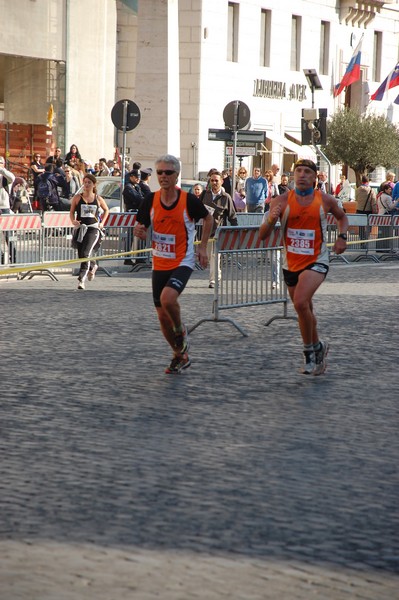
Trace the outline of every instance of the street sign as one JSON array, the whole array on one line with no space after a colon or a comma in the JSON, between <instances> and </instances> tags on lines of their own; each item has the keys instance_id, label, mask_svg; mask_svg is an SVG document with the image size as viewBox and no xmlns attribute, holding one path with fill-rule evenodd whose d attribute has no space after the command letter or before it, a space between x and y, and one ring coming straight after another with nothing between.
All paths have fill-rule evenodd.
<instances>
[{"instance_id":1,"label":"street sign","mask_svg":"<svg viewBox=\"0 0 399 600\"><path fill-rule=\"evenodd\" d=\"M236 156L256 156L256 148L254 145L253 147L249 146L237 146L236 151ZM227 156L231 156L233 155L233 151L234 149L232 145L228 145L226 148L226 154Z\"/></svg>"},{"instance_id":2,"label":"street sign","mask_svg":"<svg viewBox=\"0 0 399 600\"><path fill-rule=\"evenodd\" d=\"M243 131L237 131L237 142L245 142L253 144L258 143L266 143L266 131L245 130ZM208 140L215 141L219 141L232 142L233 140L234 132L228 129L208 129Z\"/></svg>"},{"instance_id":3,"label":"street sign","mask_svg":"<svg viewBox=\"0 0 399 600\"><path fill-rule=\"evenodd\" d=\"M121 176L120 199L120 211L123 212L123 190L125 178L126 163L125 159L126 155L126 137L127 131L131 131L137 127L140 121L141 116L139 107L132 100L124 99L117 102L113 107L111 113L111 120L116 128L122 131L123 135L122 146L122 169Z\"/></svg>"},{"instance_id":4,"label":"street sign","mask_svg":"<svg viewBox=\"0 0 399 600\"><path fill-rule=\"evenodd\" d=\"M215 141L232 141L233 137L233 133L231 130L227 129L208 129L208 140Z\"/></svg>"},{"instance_id":5,"label":"street sign","mask_svg":"<svg viewBox=\"0 0 399 600\"><path fill-rule=\"evenodd\" d=\"M250 109L244 102L236 100L231 102L225 106L223 113L223 117L226 127L237 130L242 129L247 126L250 121Z\"/></svg>"},{"instance_id":6,"label":"street sign","mask_svg":"<svg viewBox=\"0 0 399 600\"><path fill-rule=\"evenodd\" d=\"M113 123L116 128L122 131L129 131L135 129L139 124L141 116L139 107L131 100L124 99L117 102L113 107L111 113L111 118Z\"/></svg>"}]
</instances>

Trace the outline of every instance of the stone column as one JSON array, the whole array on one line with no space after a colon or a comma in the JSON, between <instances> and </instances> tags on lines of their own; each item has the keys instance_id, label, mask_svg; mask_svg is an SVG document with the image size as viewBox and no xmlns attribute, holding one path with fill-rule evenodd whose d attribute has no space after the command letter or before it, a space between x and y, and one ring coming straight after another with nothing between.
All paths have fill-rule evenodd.
<instances>
[{"instance_id":1,"label":"stone column","mask_svg":"<svg viewBox=\"0 0 399 600\"><path fill-rule=\"evenodd\" d=\"M136 73L136 96L134 100L141 110L141 122L132 134L132 159L140 161L143 166L150 166L158 156L168 153L180 157L180 109L179 76L179 38L178 15L178 0L139 0L138 11L138 38Z\"/></svg>"}]
</instances>

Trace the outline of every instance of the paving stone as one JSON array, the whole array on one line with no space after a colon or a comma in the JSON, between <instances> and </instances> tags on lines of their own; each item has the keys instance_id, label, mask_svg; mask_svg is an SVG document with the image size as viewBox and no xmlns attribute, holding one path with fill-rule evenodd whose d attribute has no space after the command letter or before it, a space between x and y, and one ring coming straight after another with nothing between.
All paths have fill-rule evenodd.
<instances>
[{"instance_id":1,"label":"paving stone","mask_svg":"<svg viewBox=\"0 0 399 600\"><path fill-rule=\"evenodd\" d=\"M192 367L176 378L163 374L171 355L160 335L151 298L151 273L122 273L110 278L100 272L84 293L75 291L76 279L63 274L56 283L46 278L0 280L2 301L0 441L0 600L153 600L229 599L290 600L399 599L398 421L396 377L398 264L350 264L334 264L314 300L321 336L330 341L329 366L324 377L304 377L296 372L301 362L301 344L296 322L279 320L264 326L269 317L283 314L282 304L221 311L239 323L250 334L246 339L229 323L204 322L190 335ZM212 314L213 291L207 288L207 273L195 272L181 299L183 317L189 327Z\"/></svg>"}]
</instances>

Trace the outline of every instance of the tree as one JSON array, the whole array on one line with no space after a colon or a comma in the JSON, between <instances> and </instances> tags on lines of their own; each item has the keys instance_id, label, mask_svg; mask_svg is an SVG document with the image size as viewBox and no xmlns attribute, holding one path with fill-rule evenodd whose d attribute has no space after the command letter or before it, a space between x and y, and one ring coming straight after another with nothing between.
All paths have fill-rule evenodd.
<instances>
[{"instance_id":1,"label":"tree","mask_svg":"<svg viewBox=\"0 0 399 600\"><path fill-rule=\"evenodd\" d=\"M344 108L337 111L327 123L327 144L323 147L323 151L332 164L340 163L346 164L352 168L356 175L356 186L360 185L362 175L366 175L380 165L386 168L391 168L399 163L399 129L385 117L372 114L363 116L348 108Z\"/></svg>"}]
</instances>

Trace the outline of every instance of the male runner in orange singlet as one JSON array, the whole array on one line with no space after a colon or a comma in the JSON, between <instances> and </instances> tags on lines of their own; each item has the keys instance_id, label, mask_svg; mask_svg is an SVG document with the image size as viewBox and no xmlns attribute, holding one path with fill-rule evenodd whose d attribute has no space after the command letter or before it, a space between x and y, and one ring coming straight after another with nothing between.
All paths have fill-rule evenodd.
<instances>
[{"instance_id":1,"label":"male runner in orange singlet","mask_svg":"<svg viewBox=\"0 0 399 600\"><path fill-rule=\"evenodd\" d=\"M298 317L299 326L304 346L304 365L300 372L304 374L320 375L326 370L326 359L329 347L328 343L320 340L317 331L317 322L313 308L312 298L318 288L324 280L329 269L329 257L326 242L326 216L330 211L336 219L339 233L333 248L336 254L342 254L346 248L348 221L345 213L338 205L333 196L314 189L317 173L317 166L312 160L300 159L294 164L294 189L272 199L269 212L265 216L259 232L261 239L265 239L272 231L278 219L280 219L284 246L283 267L284 279Z\"/></svg>"},{"instance_id":2,"label":"male runner in orange singlet","mask_svg":"<svg viewBox=\"0 0 399 600\"><path fill-rule=\"evenodd\" d=\"M201 242L198 247L198 258L203 269L208 265L207 244L213 223L213 218L199 198L192 194L185 192L176 186L180 170L180 161L172 155L165 155L156 160L156 171L160 188L157 192L148 194L143 201L137 215L137 223L134 229L134 235L145 241L147 234L147 227L152 226L153 269L152 276L153 297L162 333L174 352L171 363L164 371L169 374L179 373L191 364L188 354L188 345L187 330L181 319L178 297L184 289L195 266L194 238L196 221L203 219Z\"/></svg>"}]
</instances>

